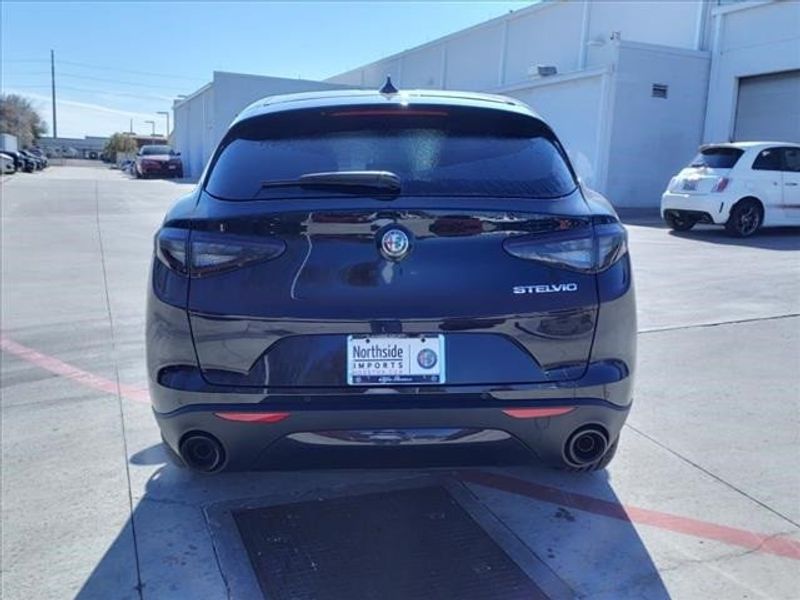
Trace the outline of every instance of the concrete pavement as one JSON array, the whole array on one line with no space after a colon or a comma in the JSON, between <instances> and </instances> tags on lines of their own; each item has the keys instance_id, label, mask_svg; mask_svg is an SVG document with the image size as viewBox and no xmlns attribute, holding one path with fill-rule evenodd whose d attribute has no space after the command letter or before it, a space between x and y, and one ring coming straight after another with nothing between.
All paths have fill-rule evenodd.
<instances>
[{"instance_id":1,"label":"concrete pavement","mask_svg":"<svg viewBox=\"0 0 800 600\"><path fill-rule=\"evenodd\" d=\"M191 187L180 182L131 180L119 172L93 167L52 167L41 173L16 175L2 182L2 591L2 598L236 598L236 569L218 560L226 539L209 528L209 507L250 498L277 503L425 477L444 478L464 487L503 529L519 539L575 596L597 598L795 598L800 583L800 321L800 231L770 230L751 240L737 241L710 227L677 236L651 222L629 226L639 301L640 355L635 404L616 459L606 473L578 476L532 467L385 470L325 470L198 477L168 464L146 400L143 346L144 295L153 234L170 202Z\"/></svg>"}]
</instances>

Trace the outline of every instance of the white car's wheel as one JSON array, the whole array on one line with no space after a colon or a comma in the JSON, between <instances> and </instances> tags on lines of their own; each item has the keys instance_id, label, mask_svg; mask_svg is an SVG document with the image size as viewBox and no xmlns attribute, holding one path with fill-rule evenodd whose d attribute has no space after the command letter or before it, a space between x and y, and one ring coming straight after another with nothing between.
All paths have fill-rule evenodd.
<instances>
[{"instance_id":1,"label":"white car's wheel","mask_svg":"<svg viewBox=\"0 0 800 600\"><path fill-rule=\"evenodd\" d=\"M763 222L764 214L763 208L761 204L758 200L751 198L740 200L731 210L729 218L725 225L726 231L730 234L737 237L748 237L757 232Z\"/></svg>"},{"instance_id":2,"label":"white car's wheel","mask_svg":"<svg viewBox=\"0 0 800 600\"><path fill-rule=\"evenodd\" d=\"M678 213L669 212L665 216L665 220L670 229L677 231L687 231L692 229L696 223L696 220Z\"/></svg>"}]
</instances>

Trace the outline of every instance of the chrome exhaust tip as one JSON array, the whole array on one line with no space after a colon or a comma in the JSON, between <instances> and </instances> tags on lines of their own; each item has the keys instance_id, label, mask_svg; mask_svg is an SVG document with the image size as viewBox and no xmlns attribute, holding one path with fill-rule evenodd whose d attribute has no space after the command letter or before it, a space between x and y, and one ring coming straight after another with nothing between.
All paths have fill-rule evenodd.
<instances>
[{"instance_id":1,"label":"chrome exhaust tip","mask_svg":"<svg viewBox=\"0 0 800 600\"><path fill-rule=\"evenodd\" d=\"M209 434L199 432L195 432L188 435L181 441L179 450L181 458L188 467L196 471L208 473L219 469L224 462L225 456L224 449L221 443L214 437Z\"/></svg>"},{"instance_id":2,"label":"chrome exhaust tip","mask_svg":"<svg viewBox=\"0 0 800 600\"><path fill-rule=\"evenodd\" d=\"M598 461L605 454L608 449L608 438L606 433L601 428L590 426L577 429L568 439L565 445L564 453L567 461L576 467L583 467Z\"/></svg>"}]
</instances>

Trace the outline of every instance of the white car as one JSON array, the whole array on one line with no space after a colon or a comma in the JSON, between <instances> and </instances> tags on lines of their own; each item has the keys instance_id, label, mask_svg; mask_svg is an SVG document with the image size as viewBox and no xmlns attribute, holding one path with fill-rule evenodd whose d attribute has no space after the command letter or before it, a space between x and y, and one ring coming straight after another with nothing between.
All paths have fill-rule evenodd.
<instances>
[{"instance_id":1,"label":"white car","mask_svg":"<svg viewBox=\"0 0 800 600\"><path fill-rule=\"evenodd\" d=\"M698 223L723 225L730 234L741 237L751 236L763 226L800 225L800 144L772 142L737 142L702 146L691 164L672 178L661 200L661 216L674 231L687 231Z\"/></svg>"},{"instance_id":2,"label":"white car","mask_svg":"<svg viewBox=\"0 0 800 600\"><path fill-rule=\"evenodd\" d=\"M4 153L0 152L0 174L11 174L16 172L15 162L13 157Z\"/></svg>"}]
</instances>

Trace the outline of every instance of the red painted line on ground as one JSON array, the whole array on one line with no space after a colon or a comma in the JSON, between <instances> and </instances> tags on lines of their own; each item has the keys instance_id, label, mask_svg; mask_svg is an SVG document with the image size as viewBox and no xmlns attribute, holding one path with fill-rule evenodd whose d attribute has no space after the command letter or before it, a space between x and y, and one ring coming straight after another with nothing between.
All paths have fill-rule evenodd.
<instances>
[{"instance_id":1,"label":"red painted line on ground","mask_svg":"<svg viewBox=\"0 0 800 600\"><path fill-rule=\"evenodd\" d=\"M784 536L763 534L663 512L629 506L504 475L479 471L462 471L458 473L462 480L537 500L624 521L652 526L675 532L720 542L759 552L800 560L800 542ZM118 391L117 382L91 373L18 343L4 336L0 336L0 349L45 370L96 390L115 395ZM119 392L125 399L150 404L149 393L143 388L120 384Z\"/></svg>"},{"instance_id":2,"label":"red painted line on ground","mask_svg":"<svg viewBox=\"0 0 800 600\"><path fill-rule=\"evenodd\" d=\"M590 496L574 493L509 476L479 471L462 471L458 473L462 480L518 495L553 504L624 521L647 525L674 532L720 542L754 551L800 560L800 542L784 536L763 534L663 512L624 505Z\"/></svg>"},{"instance_id":3,"label":"red painted line on ground","mask_svg":"<svg viewBox=\"0 0 800 600\"><path fill-rule=\"evenodd\" d=\"M0 336L0 349L29 363L50 372L96 390L115 395L119 392L125 399L150 404L150 399L147 390L136 386L132 386L120 383L119 388L115 381L93 374L71 365L51 356L46 355L4 336Z\"/></svg>"}]
</instances>

